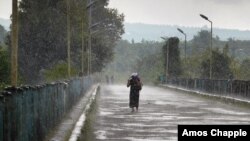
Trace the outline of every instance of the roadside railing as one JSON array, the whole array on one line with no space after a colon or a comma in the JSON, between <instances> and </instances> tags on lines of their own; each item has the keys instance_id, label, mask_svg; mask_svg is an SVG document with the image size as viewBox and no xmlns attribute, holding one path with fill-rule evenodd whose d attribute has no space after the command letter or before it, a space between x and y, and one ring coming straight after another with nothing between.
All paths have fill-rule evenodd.
<instances>
[{"instance_id":1,"label":"roadside railing","mask_svg":"<svg viewBox=\"0 0 250 141\"><path fill-rule=\"evenodd\" d=\"M250 99L250 81L238 80L218 80L212 79L214 80L206 79L197 79L179 78L173 78L175 79L170 79L165 83L172 85L180 87L185 88L192 90L200 91L208 93L210 93L218 95L225 95L239 98Z\"/></svg>"},{"instance_id":2,"label":"roadside railing","mask_svg":"<svg viewBox=\"0 0 250 141\"><path fill-rule=\"evenodd\" d=\"M24 86L17 88L10 87L5 89L4 91L0 93L0 141L43 141L50 131L55 128L65 115L72 107L85 93L90 87L94 82L90 77L82 77L69 80L63 82L59 82L41 85L33 86Z\"/></svg>"}]
</instances>

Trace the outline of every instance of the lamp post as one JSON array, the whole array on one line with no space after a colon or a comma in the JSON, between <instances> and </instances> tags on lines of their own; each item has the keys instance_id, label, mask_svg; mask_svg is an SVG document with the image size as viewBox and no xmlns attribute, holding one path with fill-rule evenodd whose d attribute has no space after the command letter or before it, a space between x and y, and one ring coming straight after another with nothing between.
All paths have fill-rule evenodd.
<instances>
[{"instance_id":1,"label":"lamp post","mask_svg":"<svg viewBox=\"0 0 250 141\"><path fill-rule=\"evenodd\" d=\"M207 18L209 17L204 16L206 15L200 14L201 17L206 20L210 22L211 26L211 31L210 44L210 73L209 71L210 75L210 79L212 79L212 33L213 35L212 28L213 22L212 21Z\"/></svg>"},{"instance_id":2,"label":"lamp post","mask_svg":"<svg viewBox=\"0 0 250 141\"><path fill-rule=\"evenodd\" d=\"M165 37L160 37L168 43L167 46L167 51L166 64L166 69L165 67L166 71L166 79L168 77L169 73L169 38Z\"/></svg>"},{"instance_id":3,"label":"lamp post","mask_svg":"<svg viewBox=\"0 0 250 141\"><path fill-rule=\"evenodd\" d=\"M186 42L187 44L186 37L186 33L182 32L184 31L179 28L176 29L185 36L185 46L184 51L185 49L184 54L185 64L186 62Z\"/></svg>"},{"instance_id":4,"label":"lamp post","mask_svg":"<svg viewBox=\"0 0 250 141\"><path fill-rule=\"evenodd\" d=\"M185 63L185 68L187 67L187 59L186 59L186 46L187 46L187 36L185 32L179 28L176 29L185 36L184 59L185 60L184 63ZM191 75L188 72L189 76ZM186 69L185 69L186 70Z\"/></svg>"},{"instance_id":5,"label":"lamp post","mask_svg":"<svg viewBox=\"0 0 250 141\"><path fill-rule=\"evenodd\" d=\"M71 75L70 69L71 71L71 62L70 49L71 39L70 41L71 36L70 21L70 4L69 0L67 0L67 55L68 69L68 75L69 79Z\"/></svg>"}]
</instances>

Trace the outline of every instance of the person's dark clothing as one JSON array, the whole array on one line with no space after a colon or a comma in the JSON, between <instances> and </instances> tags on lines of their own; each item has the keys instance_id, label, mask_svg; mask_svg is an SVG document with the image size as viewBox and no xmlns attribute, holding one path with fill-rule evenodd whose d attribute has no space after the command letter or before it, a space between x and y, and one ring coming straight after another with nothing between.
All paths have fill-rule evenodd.
<instances>
[{"instance_id":1,"label":"person's dark clothing","mask_svg":"<svg viewBox=\"0 0 250 141\"><path fill-rule=\"evenodd\" d=\"M141 89L141 83L139 77L132 77L128 80L127 87L131 86L130 87L130 91L129 102L129 107L132 108L136 107L137 109L139 106L139 92Z\"/></svg>"}]
</instances>

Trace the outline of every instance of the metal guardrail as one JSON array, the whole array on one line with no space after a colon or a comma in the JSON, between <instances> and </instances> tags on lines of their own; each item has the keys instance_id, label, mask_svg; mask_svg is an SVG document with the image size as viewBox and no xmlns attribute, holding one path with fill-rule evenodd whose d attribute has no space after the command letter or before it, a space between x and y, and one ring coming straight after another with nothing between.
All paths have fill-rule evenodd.
<instances>
[{"instance_id":1,"label":"metal guardrail","mask_svg":"<svg viewBox=\"0 0 250 141\"><path fill-rule=\"evenodd\" d=\"M176 78L174 79L170 79L166 81L167 84L171 84L172 85L189 89L194 90L210 93L218 95L226 95L240 98L249 99L250 99L250 81L238 80L220 80L200 79L194 79L180 78Z\"/></svg>"},{"instance_id":2,"label":"metal guardrail","mask_svg":"<svg viewBox=\"0 0 250 141\"><path fill-rule=\"evenodd\" d=\"M90 86L95 82L89 77L85 77L81 78L78 78L64 82L52 83L50 84L38 85L34 87L30 86L23 86L19 88L7 88L2 92L0 94L0 141L41 141L45 139L46 135L61 121L64 116L72 107L85 93Z\"/></svg>"}]
</instances>

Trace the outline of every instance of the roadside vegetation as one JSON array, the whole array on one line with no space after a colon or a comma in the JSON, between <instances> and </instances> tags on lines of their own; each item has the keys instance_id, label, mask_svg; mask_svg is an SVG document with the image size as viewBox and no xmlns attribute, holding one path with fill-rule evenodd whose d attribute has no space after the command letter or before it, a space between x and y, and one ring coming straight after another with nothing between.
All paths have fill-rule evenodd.
<instances>
[{"instance_id":1,"label":"roadside vegetation","mask_svg":"<svg viewBox=\"0 0 250 141\"><path fill-rule=\"evenodd\" d=\"M158 80L159 76L164 75L165 68L164 59L166 52L164 54L164 47L166 48L168 42L162 41L164 42L147 41L143 40L140 42L135 43L134 41L121 40L117 44L115 51L114 61L107 67L105 73L109 75L115 75L116 81L125 83L128 76L133 72L138 72L142 79L146 82L154 83ZM218 79L229 79L250 80L250 66L249 64L250 60L249 56L250 52L250 42L248 39L247 41L235 40L231 38L226 41L220 40L218 36L213 38L212 65L213 78ZM175 67L181 67L176 70L181 69L179 72L178 77L191 78L209 78L209 68L210 58L209 54L210 48L210 32L203 30L196 34L192 40L188 41L187 43L186 60L184 57L184 41L180 41L178 50L172 53L171 55L180 57L180 66ZM175 69L172 66L171 69Z\"/></svg>"}]
</instances>

